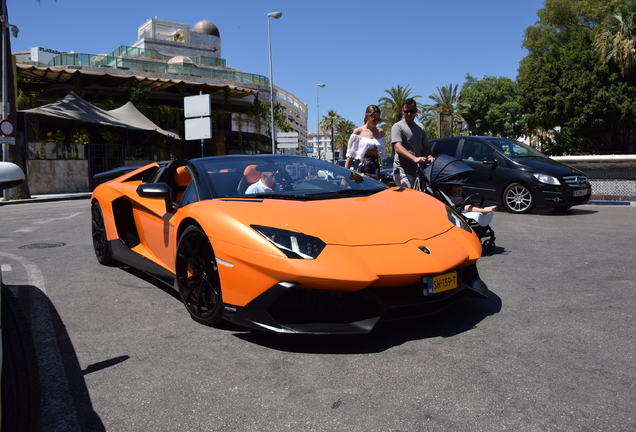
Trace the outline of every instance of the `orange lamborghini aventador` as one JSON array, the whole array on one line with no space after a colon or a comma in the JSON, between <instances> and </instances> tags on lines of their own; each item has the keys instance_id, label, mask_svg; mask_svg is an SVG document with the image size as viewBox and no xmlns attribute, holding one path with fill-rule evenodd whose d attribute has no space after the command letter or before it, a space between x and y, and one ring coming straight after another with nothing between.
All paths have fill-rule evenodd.
<instances>
[{"instance_id":1,"label":"orange lamborghini aventador","mask_svg":"<svg viewBox=\"0 0 636 432\"><path fill-rule=\"evenodd\" d=\"M98 186L92 196L92 238L97 259L101 264L123 263L146 272L176 288L193 319L212 326L224 319L253 329L287 333L364 333L372 331L380 320L400 318L436 312L465 294L487 298L489 290L480 278L475 264L482 252L479 239L461 217L432 196L400 187L390 188L373 179L317 159L289 155L238 155L160 162L144 166Z\"/></svg>"}]
</instances>

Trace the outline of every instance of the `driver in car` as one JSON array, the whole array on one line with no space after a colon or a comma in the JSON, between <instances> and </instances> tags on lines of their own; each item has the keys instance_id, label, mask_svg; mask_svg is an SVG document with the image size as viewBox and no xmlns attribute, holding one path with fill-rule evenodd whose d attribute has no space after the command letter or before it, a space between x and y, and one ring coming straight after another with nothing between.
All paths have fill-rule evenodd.
<instances>
[{"instance_id":1,"label":"driver in car","mask_svg":"<svg viewBox=\"0 0 636 432\"><path fill-rule=\"evenodd\" d=\"M267 164L260 165L255 168L257 171L261 172L261 179L251 185L246 189L245 194L254 194L274 192L282 190L282 185L276 182L276 178L279 172L279 166L274 163L265 163Z\"/></svg>"}]
</instances>

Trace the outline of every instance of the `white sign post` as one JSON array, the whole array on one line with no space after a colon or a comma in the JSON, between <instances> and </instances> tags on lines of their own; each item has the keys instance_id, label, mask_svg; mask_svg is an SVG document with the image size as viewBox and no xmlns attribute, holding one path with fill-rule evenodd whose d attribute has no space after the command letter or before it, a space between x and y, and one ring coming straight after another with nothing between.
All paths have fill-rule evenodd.
<instances>
[{"instance_id":1,"label":"white sign post","mask_svg":"<svg viewBox=\"0 0 636 432\"><path fill-rule=\"evenodd\" d=\"M201 95L185 97L184 100L185 132L185 140L192 140L201 139L201 157L205 156L204 147L204 139L208 139L212 137L212 127L210 115L211 113L211 100L209 94L199 94Z\"/></svg>"},{"instance_id":2,"label":"white sign post","mask_svg":"<svg viewBox=\"0 0 636 432\"><path fill-rule=\"evenodd\" d=\"M298 148L298 132L280 132L276 134L277 140L276 139L277 148Z\"/></svg>"}]
</instances>

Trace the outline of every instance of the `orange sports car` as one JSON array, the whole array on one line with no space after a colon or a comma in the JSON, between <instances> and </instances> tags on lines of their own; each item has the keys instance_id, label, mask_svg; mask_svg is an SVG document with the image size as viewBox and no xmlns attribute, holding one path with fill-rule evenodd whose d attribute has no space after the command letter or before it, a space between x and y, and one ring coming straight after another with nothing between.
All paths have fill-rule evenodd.
<instances>
[{"instance_id":1,"label":"orange sports car","mask_svg":"<svg viewBox=\"0 0 636 432\"><path fill-rule=\"evenodd\" d=\"M288 155L233 155L152 163L97 186L92 197L92 235L96 257L101 264L123 263L146 272L176 288L193 319L212 326L224 319L252 329L285 333L368 333L381 321L436 312L466 294L486 298L490 291L480 278L475 264L482 252L479 239L461 217L438 200L422 192L398 187L390 188L373 179L318 159Z\"/></svg>"}]
</instances>

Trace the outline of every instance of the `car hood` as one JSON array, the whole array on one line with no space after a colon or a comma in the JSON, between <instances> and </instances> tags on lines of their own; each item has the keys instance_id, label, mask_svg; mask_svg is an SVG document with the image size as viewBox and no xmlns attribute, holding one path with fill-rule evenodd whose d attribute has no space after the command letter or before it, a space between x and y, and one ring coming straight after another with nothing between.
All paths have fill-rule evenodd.
<instances>
[{"instance_id":1,"label":"car hood","mask_svg":"<svg viewBox=\"0 0 636 432\"><path fill-rule=\"evenodd\" d=\"M317 237L328 244L355 246L370 245L401 244L414 239L429 239L450 230L453 226L448 218L446 206L434 198L421 192L400 188L392 188L369 196L307 201L271 199L223 199L209 201L204 211L214 222L214 236L220 240L239 245L243 236L236 233L252 225L258 225L294 231Z\"/></svg>"},{"instance_id":2,"label":"car hood","mask_svg":"<svg viewBox=\"0 0 636 432\"><path fill-rule=\"evenodd\" d=\"M525 167L529 170L543 173L555 176L582 175L583 173L576 169L557 161L548 158L536 157L530 157L526 158L514 158L513 161L518 164Z\"/></svg>"}]
</instances>

